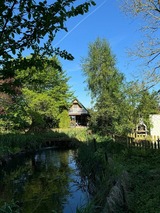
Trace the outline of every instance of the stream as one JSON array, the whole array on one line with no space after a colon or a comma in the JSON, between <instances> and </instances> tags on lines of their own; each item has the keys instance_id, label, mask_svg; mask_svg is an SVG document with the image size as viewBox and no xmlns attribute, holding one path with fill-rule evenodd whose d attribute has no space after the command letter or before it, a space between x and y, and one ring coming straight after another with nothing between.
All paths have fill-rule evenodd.
<instances>
[{"instance_id":1,"label":"stream","mask_svg":"<svg viewBox=\"0 0 160 213\"><path fill-rule=\"evenodd\" d=\"M85 205L88 201L88 196L86 191L81 187L80 183L81 179L77 165L76 166L75 155L76 151L70 150L66 150L46 149L38 152L26 158L21 158L13 160L4 170L0 171L0 207L4 205L5 202L9 203L13 202L17 202L21 207L22 213L76 213L77 208Z\"/></svg>"}]
</instances>

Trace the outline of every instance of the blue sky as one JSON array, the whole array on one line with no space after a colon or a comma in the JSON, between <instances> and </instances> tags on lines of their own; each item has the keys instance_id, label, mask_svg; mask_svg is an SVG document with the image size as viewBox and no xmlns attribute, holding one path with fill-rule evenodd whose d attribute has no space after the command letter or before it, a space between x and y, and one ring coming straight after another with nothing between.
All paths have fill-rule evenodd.
<instances>
[{"instance_id":1,"label":"blue sky","mask_svg":"<svg viewBox=\"0 0 160 213\"><path fill-rule=\"evenodd\" d=\"M139 30L140 24L140 19L132 19L126 16L120 9L120 5L118 1L114 0L95 0L97 6L93 6L87 14L69 19L66 23L66 27L68 28L68 33L64 32L60 32L55 39L53 45L62 49L64 49L71 53L75 58L73 61L69 61L60 59L63 69L66 70L67 75L70 77L69 83L75 95L79 100L85 107L91 107L91 101L89 93L86 89L85 78L82 71L80 66L81 58L87 56L88 50L88 44L95 41L97 37L105 39L108 41L112 50L113 54L115 54L117 59L117 66L120 72L124 73L126 77L127 81L134 80L135 76L137 76L137 71L136 62L132 61L130 57L128 57L127 50L133 47L141 35ZM84 2L79 0L78 3Z\"/></svg>"}]
</instances>

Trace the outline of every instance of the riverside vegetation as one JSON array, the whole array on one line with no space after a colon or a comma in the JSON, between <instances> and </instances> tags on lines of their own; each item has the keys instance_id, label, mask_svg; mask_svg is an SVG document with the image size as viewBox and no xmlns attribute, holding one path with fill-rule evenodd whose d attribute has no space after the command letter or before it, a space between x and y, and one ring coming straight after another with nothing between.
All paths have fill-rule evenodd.
<instances>
[{"instance_id":1,"label":"riverside vegetation","mask_svg":"<svg viewBox=\"0 0 160 213\"><path fill-rule=\"evenodd\" d=\"M18 133L0 134L0 158L2 158L5 156L13 155L20 152L25 151L25 152L30 151L34 151L41 148L48 146L58 146L61 148L77 148L79 144L80 141L84 141L86 137L86 130L84 129L80 130L76 129L66 129L60 130L62 129L58 129L54 130L51 130L47 132L43 133L30 133L26 134L22 133Z\"/></svg>"},{"instance_id":2,"label":"riverside vegetation","mask_svg":"<svg viewBox=\"0 0 160 213\"><path fill-rule=\"evenodd\" d=\"M0 135L0 178L1 176L1 170L2 172L2 177L3 175L3 167L13 159L16 157L16 159L22 155L26 156L26 155L34 153L40 149L42 149L49 146L53 146L57 148L64 149L76 149L79 147L80 141L81 139L81 141L85 140L86 136L86 130L84 129L56 129L51 131L49 131L45 133L26 133L28 134L20 133L14 133L6 134L4 133ZM14 201L7 203L7 202L2 206L0 208L0 212L21 212L21 209L19 205L19 202L15 201Z\"/></svg>"},{"instance_id":3,"label":"riverside vegetation","mask_svg":"<svg viewBox=\"0 0 160 213\"><path fill-rule=\"evenodd\" d=\"M127 148L124 144L113 141L110 137L100 137L96 135L91 135L87 133L87 129L66 129L64 130L57 130L43 134L35 135L24 134L20 135L13 134L5 135L1 135L1 157L5 155L17 153L23 150L27 147L27 151L32 151L43 147L44 142L51 141L55 140L60 143L66 139L68 144L69 138L72 143L72 148L78 148L76 160L82 176L81 182L79 183L80 187L88 188L87 189L90 195L90 202L87 206L77 209L77 213L84 213L115 212L119 213L124 212L136 213L151 212L157 213L160 212L159 201L160 187L160 173L159 166L160 162L159 155L159 150L155 150L134 148ZM20 212L17 203L11 203L1 207L1 212ZM78 141L78 145L74 146ZM81 140L84 143L79 143ZM67 147L71 149L71 146Z\"/></svg>"},{"instance_id":4,"label":"riverside vegetation","mask_svg":"<svg viewBox=\"0 0 160 213\"><path fill-rule=\"evenodd\" d=\"M105 212L114 212L121 213L128 212L132 213L155 212L157 213L160 212L159 202L160 186L159 188L160 174L159 166L160 162L159 155L159 150L144 149L134 148L128 148L122 143L115 142L111 139L107 138L97 138L97 143L91 141L88 145L84 143L80 148L78 154L78 159L84 179L83 181L87 184L89 190L92 195L91 202L84 212Z\"/></svg>"}]
</instances>

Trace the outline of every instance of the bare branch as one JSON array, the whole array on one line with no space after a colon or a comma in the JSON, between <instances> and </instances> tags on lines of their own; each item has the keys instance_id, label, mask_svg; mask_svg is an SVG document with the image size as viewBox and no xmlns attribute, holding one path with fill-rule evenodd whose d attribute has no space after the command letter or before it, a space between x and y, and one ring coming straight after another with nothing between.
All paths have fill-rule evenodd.
<instances>
[{"instance_id":1,"label":"bare branch","mask_svg":"<svg viewBox=\"0 0 160 213\"><path fill-rule=\"evenodd\" d=\"M148 61L148 65L150 63L160 55L160 52L156 54L153 58Z\"/></svg>"}]
</instances>

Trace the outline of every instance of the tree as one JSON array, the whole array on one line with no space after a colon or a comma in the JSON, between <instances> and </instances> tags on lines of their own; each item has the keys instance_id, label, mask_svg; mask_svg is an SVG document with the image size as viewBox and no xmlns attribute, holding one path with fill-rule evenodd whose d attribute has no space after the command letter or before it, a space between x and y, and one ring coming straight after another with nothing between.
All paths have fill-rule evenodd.
<instances>
[{"instance_id":1,"label":"tree","mask_svg":"<svg viewBox=\"0 0 160 213\"><path fill-rule=\"evenodd\" d=\"M136 56L136 58L141 59L141 63L145 64L144 65L144 74L143 72L145 83L148 88L153 86L158 83L159 83L160 79L160 71L159 73L160 67L160 35L159 37L160 31L160 4L159 0L133 0L127 1L129 0L124 0L123 3L123 8L126 13L130 14L135 17L137 17L138 16L141 20L141 28L143 35L143 40L139 41L139 42L136 49L132 50L131 54L132 56Z\"/></svg>"},{"instance_id":2,"label":"tree","mask_svg":"<svg viewBox=\"0 0 160 213\"><path fill-rule=\"evenodd\" d=\"M49 55L54 53L59 54L64 58L73 59L73 57L65 51L60 51L59 48L53 48L52 43L57 33L61 30L68 31L64 23L70 18L88 12L90 6L95 5L94 1L87 1L84 3L77 6L74 5L75 0L58 0L53 3L49 4L47 0L40 1L28 0L29 1L21 0L2 0L1 3L0 13L1 19L0 26L1 26L0 30L1 34L0 39L0 51L1 59L0 61L2 65L9 60L13 58L13 55L20 57L22 52L26 49L32 49L36 55ZM43 41L43 43L40 42Z\"/></svg>"},{"instance_id":3,"label":"tree","mask_svg":"<svg viewBox=\"0 0 160 213\"><path fill-rule=\"evenodd\" d=\"M153 92L146 91L142 91L140 97L139 103L136 110L138 112L135 114L139 114L140 117L143 117L143 119L147 126L149 128L151 124L150 123L149 115L150 116L152 114L158 114L159 112L159 100L160 102L157 92L153 91Z\"/></svg>"},{"instance_id":4,"label":"tree","mask_svg":"<svg viewBox=\"0 0 160 213\"><path fill-rule=\"evenodd\" d=\"M91 93L92 100L94 100L95 104L94 108L94 112L91 116L91 126L94 130L98 131L103 134L111 134L123 132L119 125L123 126L121 121L122 121L124 108L121 113L121 106L125 107L124 106L122 89L123 83L123 74L119 73L116 67L116 62L115 57L112 53L109 44L103 39L97 38L95 42L89 44L88 56L82 60L82 67L84 74L86 77L86 81L89 89Z\"/></svg>"},{"instance_id":5,"label":"tree","mask_svg":"<svg viewBox=\"0 0 160 213\"><path fill-rule=\"evenodd\" d=\"M88 11L90 6L95 5L94 1L90 0L84 2L84 3L77 5L75 0L56 0L51 3L46 0L37 1L33 0L1 0L0 15L0 71L1 69L0 80L1 90L8 93L12 93L16 92L15 87L14 74L17 69L21 70L30 67L35 66L39 67L44 63L44 59L46 60L48 56L52 56L56 54L66 59L73 60L73 56L65 50L60 50L60 48L55 48L52 46L52 42L59 31L63 30L67 32L67 28L65 24L67 20L80 14L82 15ZM29 60L25 60L24 53L27 50L29 50L33 56Z\"/></svg>"},{"instance_id":6,"label":"tree","mask_svg":"<svg viewBox=\"0 0 160 213\"><path fill-rule=\"evenodd\" d=\"M147 126L149 130L150 124L150 118L149 118L151 114L155 114L159 113L159 110L160 98L157 91L142 90L141 88L141 84L137 81L133 82L128 82L126 83L124 92L126 101L128 102L127 107L128 105L128 110L124 112L127 114L128 118L132 124L131 129L133 131L139 122L141 117L142 118L144 122Z\"/></svg>"},{"instance_id":7,"label":"tree","mask_svg":"<svg viewBox=\"0 0 160 213\"><path fill-rule=\"evenodd\" d=\"M16 72L15 79L21 83L21 94L15 96L15 101L10 105L6 109L6 116L10 117L10 118L14 119L14 126L17 122L18 125L16 126L18 129L25 128L20 120L28 121L29 126L31 131L36 131L41 129L45 129L48 127L54 127L58 125L59 115L63 110L68 109L69 104L72 93L70 92L68 84L67 85L68 79L64 71L59 72L59 68L55 69L55 65L53 67L51 62L49 66L47 62L42 68L38 68L34 67L28 68L25 70L17 70ZM59 61L55 57L49 60L58 66L60 66ZM19 109L19 111L16 110Z\"/></svg>"},{"instance_id":8,"label":"tree","mask_svg":"<svg viewBox=\"0 0 160 213\"><path fill-rule=\"evenodd\" d=\"M158 112L159 105L158 92L150 92L146 89L142 91L141 86L138 81L132 82L125 82L124 76L117 70L115 57L111 51L109 44L103 39L98 38L95 42L89 44L88 56L82 60L82 67L84 74L86 77L86 82L92 98L94 104L94 108L91 112L91 117L90 126L92 129L94 131L104 135L107 134L111 135L116 134L126 135L132 131L138 123L140 116L142 116L148 127L150 126L149 119L150 114Z\"/></svg>"},{"instance_id":9,"label":"tree","mask_svg":"<svg viewBox=\"0 0 160 213\"><path fill-rule=\"evenodd\" d=\"M73 56L65 50L61 50L52 46L52 42L59 31L63 30L67 32L67 28L65 24L67 20L80 14L82 15L87 12L92 5L95 5L94 1L90 0L78 5L75 0L56 0L51 3L46 0L37 1L33 0L2 0L0 10L0 72L0 79L1 93L0 102L7 107L1 107L0 110L2 116L5 121L6 127L15 125L15 124L19 123L17 127L21 126L26 115L26 106L24 106L25 102L23 99L24 92L26 98L27 90L28 88L23 89L23 95L21 95L21 89L24 85L24 78L19 79L15 77L15 72L18 70L27 70L28 68L35 67L34 70L43 70L45 64L61 71L61 67L55 61L48 60L49 57L53 55L58 55L69 60L73 60ZM42 79L34 79L29 77L29 82L33 85L38 88L38 83L42 82ZM34 89L34 92L28 91L28 95L35 96L37 101L41 106L40 99L40 95L37 91L37 97ZM27 49L31 52L32 57L28 58L24 58L24 53ZM49 100L46 94L41 95L49 105ZM41 119L38 119L39 113L32 113L40 123ZM11 116L9 120L8 119L9 114ZM8 93L10 97L6 97ZM14 112L16 108L18 112ZM34 82L31 83L31 78ZM11 101L12 105L8 103ZM62 91L61 97L64 91ZM12 111L13 113L7 113ZM19 121L23 118L21 122Z\"/></svg>"}]
</instances>

